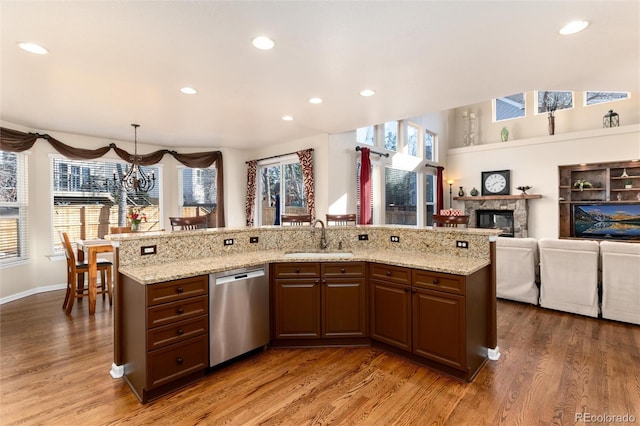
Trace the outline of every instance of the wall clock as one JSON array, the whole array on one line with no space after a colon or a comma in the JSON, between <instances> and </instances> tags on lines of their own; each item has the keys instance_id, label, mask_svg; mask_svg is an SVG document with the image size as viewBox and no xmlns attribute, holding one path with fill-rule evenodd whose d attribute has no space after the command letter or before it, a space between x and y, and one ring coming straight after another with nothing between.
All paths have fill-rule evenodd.
<instances>
[{"instance_id":1,"label":"wall clock","mask_svg":"<svg viewBox=\"0 0 640 426\"><path fill-rule=\"evenodd\" d=\"M510 195L510 170L502 170L500 171L487 171L481 173L482 189L482 196L499 195Z\"/></svg>"}]
</instances>

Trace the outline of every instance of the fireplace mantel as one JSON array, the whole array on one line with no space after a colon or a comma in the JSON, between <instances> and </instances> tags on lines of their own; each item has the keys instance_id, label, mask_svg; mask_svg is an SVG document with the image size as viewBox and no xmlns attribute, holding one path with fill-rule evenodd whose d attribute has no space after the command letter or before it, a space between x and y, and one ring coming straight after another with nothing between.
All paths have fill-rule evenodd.
<instances>
[{"instance_id":1,"label":"fireplace mantel","mask_svg":"<svg viewBox=\"0 0 640 426\"><path fill-rule=\"evenodd\" d=\"M454 197L454 200L465 201L475 201L498 200L507 200L530 199L538 199L543 197L539 194L520 194L518 195L506 195L484 196L472 196Z\"/></svg>"}]
</instances>

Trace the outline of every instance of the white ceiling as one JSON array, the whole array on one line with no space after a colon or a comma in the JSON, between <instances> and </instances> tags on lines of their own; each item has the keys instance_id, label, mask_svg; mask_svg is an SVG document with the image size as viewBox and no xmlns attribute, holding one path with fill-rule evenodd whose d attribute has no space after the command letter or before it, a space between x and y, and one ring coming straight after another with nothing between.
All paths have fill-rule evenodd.
<instances>
[{"instance_id":1,"label":"white ceiling","mask_svg":"<svg viewBox=\"0 0 640 426\"><path fill-rule=\"evenodd\" d=\"M132 122L141 124L137 141L169 147L249 148L325 133L337 133L376 123L440 111L522 91L539 89L554 90L640 91L640 2L636 0L614 2L608 1L350 1L256 1L0 1L1 68L0 119L39 130L67 132L121 140L133 140ZM587 19L592 25L584 32L570 36L559 36L558 29L572 19ZM30 55L16 47L19 41L37 42L50 50L49 56ZM257 35L270 35L277 44L272 51L259 51L250 42ZM200 93L192 97L178 92L182 86L196 87ZM366 87L378 91L374 97L364 99L358 93ZM319 106L307 103L313 95L325 99ZM280 120L286 113L295 116L293 123Z\"/></svg>"}]
</instances>

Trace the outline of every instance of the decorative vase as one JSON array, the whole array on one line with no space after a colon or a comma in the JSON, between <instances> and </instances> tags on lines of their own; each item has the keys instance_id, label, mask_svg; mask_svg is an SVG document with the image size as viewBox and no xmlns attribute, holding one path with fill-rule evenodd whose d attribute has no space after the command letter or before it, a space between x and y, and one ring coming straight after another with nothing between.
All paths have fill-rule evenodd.
<instances>
[{"instance_id":1,"label":"decorative vase","mask_svg":"<svg viewBox=\"0 0 640 426\"><path fill-rule=\"evenodd\" d=\"M548 129L549 135L554 135L555 133L555 116L551 115L549 115L548 118Z\"/></svg>"},{"instance_id":2,"label":"decorative vase","mask_svg":"<svg viewBox=\"0 0 640 426\"><path fill-rule=\"evenodd\" d=\"M131 230L132 232L136 232L139 231L140 221L132 221L131 224Z\"/></svg>"},{"instance_id":3,"label":"decorative vase","mask_svg":"<svg viewBox=\"0 0 640 426\"><path fill-rule=\"evenodd\" d=\"M480 193L478 191L474 186L470 192L470 195L472 196L476 196Z\"/></svg>"},{"instance_id":4,"label":"decorative vase","mask_svg":"<svg viewBox=\"0 0 640 426\"><path fill-rule=\"evenodd\" d=\"M460 188L458 194L458 196L463 197L465 194L462 186L458 187Z\"/></svg>"},{"instance_id":5,"label":"decorative vase","mask_svg":"<svg viewBox=\"0 0 640 426\"><path fill-rule=\"evenodd\" d=\"M508 131L507 127L503 127L501 130L501 138L502 142L504 142L508 141L509 133L509 129Z\"/></svg>"}]
</instances>

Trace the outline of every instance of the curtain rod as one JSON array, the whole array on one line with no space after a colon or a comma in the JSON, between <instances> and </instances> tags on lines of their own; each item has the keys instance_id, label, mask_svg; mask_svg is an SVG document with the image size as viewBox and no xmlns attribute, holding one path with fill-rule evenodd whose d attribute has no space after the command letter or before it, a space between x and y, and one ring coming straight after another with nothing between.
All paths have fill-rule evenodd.
<instances>
[{"instance_id":1,"label":"curtain rod","mask_svg":"<svg viewBox=\"0 0 640 426\"><path fill-rule=\"evenodd\" d=\"M389 153L383 153L371 150L369 151L372 153L378 155L383 156L388 158L389 157ZM362 149L362 147L358 146L356 146L355 150L357 151L361 151Z\"/></svg>"},{"instance_id":2,"label":"curtain rod","mask_svg":"<svg viewBox=\"0 0 640 426\"><path fill-rule=\"evenodd\" d=\"M256 161L260 161L277 158L286 156L294 154L297 154L298 151L294 152L284 154L276 155L259 159L255 160ZM313 152L314 150L313 148L309 148L308 150ZM246 161L245 164L249 164L250 162L251 161Z\"/></svg>"}]
</instances>

